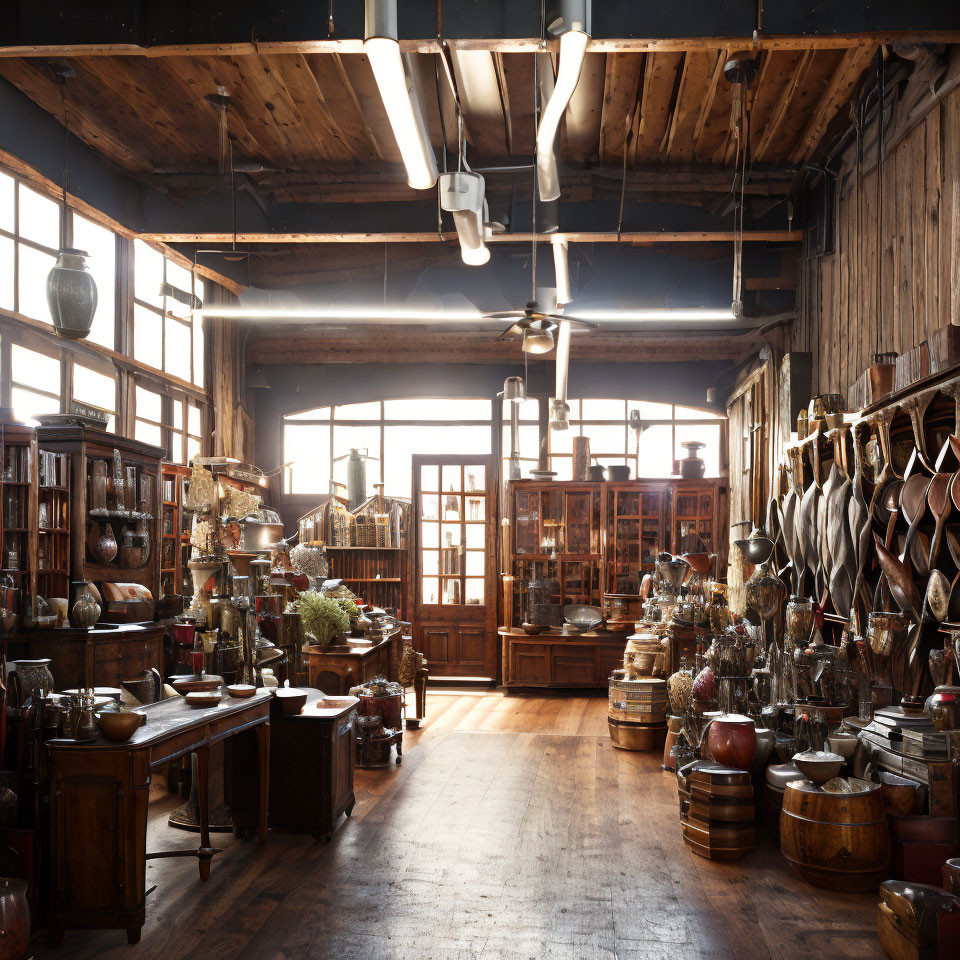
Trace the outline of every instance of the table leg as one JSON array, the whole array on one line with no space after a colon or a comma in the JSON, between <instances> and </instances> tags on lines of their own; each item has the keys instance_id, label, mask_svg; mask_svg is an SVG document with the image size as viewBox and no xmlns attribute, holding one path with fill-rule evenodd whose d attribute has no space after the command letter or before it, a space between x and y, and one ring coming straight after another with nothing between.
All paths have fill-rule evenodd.
<instances>
[{"instance_id":1,"label":"table leg","mask_svg":"<svg viewBox=\"0 0 960 960\"><path fill-rule=\"evenodd\" d=\"M209 746L205 745L198 748L196 752L197 762L198 817L200 825L200 846L197 853L199 864L199 872L201 881L206 881L209 877L211 860L214 852L211 847L209 825Z\"/></svg>"},{"instance_id":2,"label":"table leg","mask_svg":"<svg viewBox=\"0 0 960 960\"><path fill-rule=\"evenodd\" d=\"M266 843L268 828L270 757L269 723L259 724L255 729L258 750L259 776L258 842L262 845Z\"/></svg>"}]
</instances>

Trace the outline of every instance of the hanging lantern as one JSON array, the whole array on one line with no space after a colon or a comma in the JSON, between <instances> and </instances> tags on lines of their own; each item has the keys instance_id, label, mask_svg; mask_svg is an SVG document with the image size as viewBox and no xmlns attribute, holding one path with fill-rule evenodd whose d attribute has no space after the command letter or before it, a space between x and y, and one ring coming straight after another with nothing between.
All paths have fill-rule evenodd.
<instances>
[{"instance_id":1,"label":"hanging lantern","mask_svg":"<svg viewBox=\"0 0 960 960\"><path fill-rule=\"evenodd\" d=\"M56 334L66 339L76 340L85 338L89 335L97 305L98 295L95 281L87 266L86 260L87 252L78 249L65 247L59 251L57 260L47 276L46 291L48 305Z\"/></svg>"}]
</instances>

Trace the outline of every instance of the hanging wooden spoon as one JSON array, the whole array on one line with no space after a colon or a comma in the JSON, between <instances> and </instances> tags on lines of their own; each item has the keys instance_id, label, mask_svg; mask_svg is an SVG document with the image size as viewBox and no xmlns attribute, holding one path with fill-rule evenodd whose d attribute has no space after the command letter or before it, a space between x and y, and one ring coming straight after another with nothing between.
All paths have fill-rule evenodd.
<instances>
[{"instance_id":1,"label":"hanging wooden spoon","mask_svg":"<svg viewBox=\"0 0 960 960\"><path fill-rule=\"evenodd\" d=\"M904 563L910 552L911 546L918 530L920 521L927 507L927 492L932 481L923 474L914 474L905 481L900 491L899 504L901 513L909 524L903 551L900 555L900 561Z\"/></svg>"},{"instance_id":2,"label":"hanging wooden spoon","mask_svg":"<svg viewBox=\"0 0 960 960\"><path fill-rule=\"evenodd\" d=\"M956 478L957 474L937 473L930 483L927 492L927 504L935 520L935 527L927 560L927 570L934 570L939 551L945 523L952 509L951 490Z\"/></svg>"},{"instance_id":3,"label":"hanging wooden spoon","mask_svg":"<svg viewBox=\"0 0 960 960\"><path fill-rule=\"evenodd\" d=\"M879 561L885 575L891 595L903 613L916 622L920 621L921 598L910 571L906 569L900 559L888 550L878 536L875 535L875 545Z\"/></svg>"}]
</instances>

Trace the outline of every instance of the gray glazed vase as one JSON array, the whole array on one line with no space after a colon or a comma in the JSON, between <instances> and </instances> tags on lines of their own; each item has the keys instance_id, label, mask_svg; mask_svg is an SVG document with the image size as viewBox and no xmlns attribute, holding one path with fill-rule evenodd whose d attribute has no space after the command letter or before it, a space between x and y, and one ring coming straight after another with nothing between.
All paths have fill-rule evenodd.
<instances>
[{"instance_id":1,"label":"gray glazed vase","mask_svg":"<svg viewBox=\"0 0 960 960\"><path fill-rule=\"evenodd\" d=\"M73 248L62 248L59 253L57 260L47 276L46 292L48 305L56 334L64 338L74 340L86 338L90 331L97 305L98 295L95 281L86 264L86 252Z\"/></svg>"}]
</instances>

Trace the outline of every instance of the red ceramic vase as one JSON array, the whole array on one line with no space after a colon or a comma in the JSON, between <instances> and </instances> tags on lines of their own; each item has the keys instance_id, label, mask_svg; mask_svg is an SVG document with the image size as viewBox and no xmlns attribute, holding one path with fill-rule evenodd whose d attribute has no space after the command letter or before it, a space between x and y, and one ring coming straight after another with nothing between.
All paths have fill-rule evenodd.
<instances>
[{"instance_id":1,"label":"red ceramic vase","mask_svg":"<svg viewBox=\"0 0 960 960\"><path fill-rule=\"evenodd\" d=\"M14 878L0 878L0 960L21 960L27 950L31 927L30 913L27 898L27 881Z\"/></svg>"},{"instance_id":2,"label":"red ceramic vase","mask_svg":"<svg viewBox=\"0 0 960 960\"><path fill-rule=\"evenodd\" d=\"M730 714L710 720L703 730L701 737L701 750L717 762L738 770L750 770L756 753L757 745L756 729L753 720L741 715Z\"/></svg>"},{"instance_id":3,"label":"red ceramic vase","mask_svg":"<svg viewBox=\"0 0 960 960\"><path fill-rule=\"evenodd\" d=\"M713 671L708 665L702 669L693 682L692 689L692 695L695 700L708 702L714 700L717 694L717 687Z\"/></svg>"}]
</instances>

